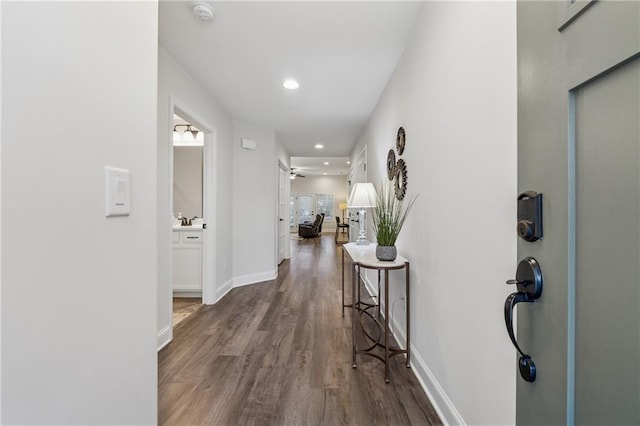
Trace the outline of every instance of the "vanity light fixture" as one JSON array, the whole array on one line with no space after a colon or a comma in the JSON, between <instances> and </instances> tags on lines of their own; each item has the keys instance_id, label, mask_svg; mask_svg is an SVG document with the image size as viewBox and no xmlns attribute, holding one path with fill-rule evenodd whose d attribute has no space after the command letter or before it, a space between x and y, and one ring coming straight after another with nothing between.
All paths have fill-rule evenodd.
<instances>
[{"instance_id":1,"label":"vanity light fixture","mask_svg":"<svg viewBox=\"0 0 640 426\"><path fill-rule=\"evenodd\" d=\"M289 78L283 82L283 87L289 90L294 90L298 89L300 85L299 84L295 79Z\"/></svg>"},{"instance_id":2,"label":"vanity light fixture","mask_svg":"<svg viewBox=\"0 0 640 426\"><path fill-rule=\"evenodd\" d=\"M199 132L198 130L194 128L191 124L177 124L175 125L174 126L174 133L178 133L178 127L185 127L187 128L183 130L184 133L189 132L191 133L193 138L196 139L197 135Z\"/></svg>"},{"instance_id":3,"label":"vanity light fixture","mask_svg":"<svg viewBox=\"0 0 640 426\"><path fill-rule=\"evenodd\" d=\"M196 141L195 140L195 135L190 131L186 131L182 134L181 141L183 142L187 142L187 143ZM196 134L197 136L197 131Z\"/></svg>"},{"instance_id":4,"label":"vanity light fixture","mask_svg":"<svg viewBox=\"0 0 640 426\"><path fill-rule=\"evenodd\" d=\"M197 129L190 124L175 124L173 130L173 141L175 145L183 145L202 146L204 141L204 136L203 132ZM181 133L178 127L187 127Z\"/></svg>"}]
</instances>

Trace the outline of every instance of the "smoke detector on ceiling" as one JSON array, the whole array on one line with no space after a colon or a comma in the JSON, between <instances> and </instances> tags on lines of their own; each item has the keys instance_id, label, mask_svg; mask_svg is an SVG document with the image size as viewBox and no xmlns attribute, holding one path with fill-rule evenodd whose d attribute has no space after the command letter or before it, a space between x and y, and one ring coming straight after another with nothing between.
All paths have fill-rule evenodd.
<instances>
[{"instance_id":1,"label":"smoke detector on ceiling","mask_svg":"<svg viewBox=\"0 0 640 426\"><path fill-rule=\"evenodd\" d=\"M195 3L192 9L194 16L199 20L207 22L213 20L215 15L212 7L205 3Z\"/></svg>"}]
</instances>

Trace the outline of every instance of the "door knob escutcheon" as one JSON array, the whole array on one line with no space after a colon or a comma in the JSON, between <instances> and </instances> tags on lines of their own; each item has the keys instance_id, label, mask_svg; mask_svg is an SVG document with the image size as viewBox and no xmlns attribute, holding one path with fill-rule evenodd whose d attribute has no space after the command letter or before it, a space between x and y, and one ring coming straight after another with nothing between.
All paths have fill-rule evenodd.
<instances>
[{"instance_id":1,"label":"door knob escutcheon","mask_svg":"<svg viewBox=\"0 0 640 426\"><path fill-rule=\"evenodd\" d=\"M515 279L508 280L506 284L517 285L518 291L509 295L506 300L504 307L505 323L510 338L515 348L517 349L521 356L518 363L520 373L525 381L532 382L536 379L536 367L530 355L524 353L519 346L516 340L513 325L513 313L515 306L519 303L532 303L541 296L542 290L542 274L540 266L536 260L531 257L527 257L519 262Z\"/></svg>"}]
</instances>

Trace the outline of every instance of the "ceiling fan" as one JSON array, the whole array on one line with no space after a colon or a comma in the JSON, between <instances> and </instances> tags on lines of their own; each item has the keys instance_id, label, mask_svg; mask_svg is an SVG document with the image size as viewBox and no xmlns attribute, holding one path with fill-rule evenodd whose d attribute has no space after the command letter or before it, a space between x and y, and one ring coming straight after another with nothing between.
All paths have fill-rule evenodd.
<instances>
[{"instance_id":1,"label":"ceiling fan","mask_svg":"<svg viewBox=\"0 0 640 426\"><path fill-rule=\"evenodd\" d=\"M306 176L295 172L296 169L294 168L292 168L290 174L290 179L292 179L292 180L298 177L303 178L307 177Z\"/></svg>"}]
</instances>

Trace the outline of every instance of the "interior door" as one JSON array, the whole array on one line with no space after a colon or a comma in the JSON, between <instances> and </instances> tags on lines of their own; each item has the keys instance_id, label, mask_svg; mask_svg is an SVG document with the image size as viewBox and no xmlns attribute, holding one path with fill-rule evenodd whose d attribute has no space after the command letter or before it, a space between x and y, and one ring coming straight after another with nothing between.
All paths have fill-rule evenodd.
<instances>
[{"instance_id":1,"label":"interior door","mask_svg":"<svg viewBox=\"0 0 640 426\"><path fill-rule=\"evenodd\" d=\"M640 2L591 2L578 0L570 2L519 1L517 5L518 55L518 184L520 193L531 189L543 194L543 240L533 242L518 239L518 258L534 257L541 266L544 284L540 300L517 306L517 340L523 350L532 356L538 371L534 382L527 382L518 375L516 416L518 424L640 424L640 287L639 283L640 231Z\"/></svg>"},{"instance_id":2,"label":"interior door","mask_svg":"<svg viewBox=\"0 0 640 426\"><path fill-rule=\"evenodd\" d=\"M285 259L286 253L286 245L288 241L289 226L288 221L288 213L289 209L287 205L287 182L289 179L289 174L280 164L279 169L278 217L278 223L277 227L278 231L278 265Z\"/></svg>"},{"instance_id":3,"label":"interior door","mask_svg":"<svg viewBox=\"0 0 640 426\"><path fill-rule=\"evenodd\" d=\"M355 241L354 236L358 234L356 231L354 235L354 228L358 225L354 220L356 216L356 211L352 209L347 209L346 212L347 217L345 223L349 224L348 233L348 240L351 242ZM356 182L355 180L356 178L355 165L352 165L348 175L347 182L347 202L352 189Z\"/></svg>"},{"instance_id":4,"label":"interior door","mask_svg":"<svg viewBox=\"0 0 640 426\"><path fill-rule=\"evenodd\" d=\"M353 173L353 181L349 186L349 191L355 183L367 182L367 147L365 146L357 158L355 164L350 173ZM360 218L357 210L350 210L349 242L353 242L357 240L359 233L359 224Z\"/></svg>"}]
</instances>

